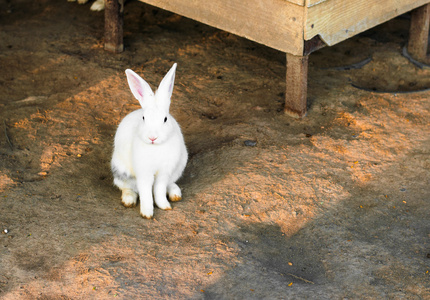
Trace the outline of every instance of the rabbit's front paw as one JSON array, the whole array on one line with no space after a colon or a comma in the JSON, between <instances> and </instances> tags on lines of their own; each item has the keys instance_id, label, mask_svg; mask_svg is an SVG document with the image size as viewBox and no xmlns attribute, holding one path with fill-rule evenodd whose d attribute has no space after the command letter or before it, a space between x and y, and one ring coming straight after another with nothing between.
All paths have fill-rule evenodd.
<instances>
[{"instance_id":1,"label":"rabbit's front paw","mask_svg":"<svg viewBox=\"0 0 430 300\"><path fill-rule=\"evenodd\" d=\"M140 214L143 218L147 219L151 219L153 216L153 209L143 209L141 208Z\"/></svg>"},{"instance_id":2,"label":"rabbit's front paw","mask_svg":"<svg viewBox=\"0 0 430 300\"><path fill-rule=\"evenodd\" d=\"M170 204L167 199L166 194L166 186L163 184L158 184L156 183L154 187L154 199L157 206L161 209L166 210L170 210L171 208Z\"/></svg>"},{"instance_id":3,"label":"rabbit's front paw","mask_svg":"<svg viewBox=\"0 0 430 300\"><path fill-rule=\"evenodd\" d=\"M161 199L157 199L155 200L157 207L159 207L161 209L166 210L170 210L172 209L170 205L170 204L165 196Z\"/></svg>"},{"instance_id":4,"label":"rabbit's front paw","mask_svg":"<svg viewBox=\"0 0 430 300\"><path fill-rule=\"evenodd\" d=\"M153 202L152 193L150 189L149 190L145 189L142 193L139 193L140 203L140 214L143 218L150 219L153 217L154 207Z\"/></svg>"},{"instance_id":5,"label":"rabbit's front paw","mask_svg":"<svg viewBox=\"0 0 430 300\"><path fill-rule=\"evenodd\" d=\"M169 200L173 202L176 202L182 200L182 197L178 195L169 195Z\"/></svg>"},{"instance_id":6,"label":"rabbit's front paw","mask_svg":"<svg viewBox=\"0 0 430 300\"><path fill-rule=\"evenodd\" d=\"M181 190L180 190L179 186L174 183L169 185L167 190L169 198L169 200L173 202L180 201L182 198L181 194Z\"/></svg>"},{"instance_id":7,"label":"rabbit's front paw","mask_svg":"<svg viewBox=\"0 0 430 300\"><path fill-rule=\"evenodd\" d=\"M136 206L137 198L137 194L133 191L129 189L126 189L122 190L122 204L126 207L132 207Z\"/></svg>"}]
</instances>

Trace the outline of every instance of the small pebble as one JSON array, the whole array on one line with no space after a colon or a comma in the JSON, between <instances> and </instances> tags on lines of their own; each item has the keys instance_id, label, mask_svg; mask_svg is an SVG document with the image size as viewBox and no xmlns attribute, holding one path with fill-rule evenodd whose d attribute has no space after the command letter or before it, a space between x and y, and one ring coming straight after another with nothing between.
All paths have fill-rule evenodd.
<instances>
[{"instance_id":1,"label":"small pebble","mask_svg":"<svg viewBox=\"0 0 430 300\"><path fill-rule=\"evenodd\" d=\"M406 188L401 188L400 190L401 192L405 192L406 190Z\"/></svg>"},{"instance_id":2,"label":"small pebble","mask_svg":"<svg viewBox=\"0 0 430 300\"><path fill-rule=\"evenodd\" d=\"M4 229L3 232L5 234L6 234L10 231L8 229Z\"/></svg>"},{"instance_id":3,"label":"small pebble","mask_svg":"<svg viewBox=\"0 0 430 300\"><path fill-rule=\"evenodd\" d=\"M250 140L246 140L245 142L244 140L244 145L247 146L252 147L256 146L257 142L255 141Z\"/></svg>"}]
</instances>

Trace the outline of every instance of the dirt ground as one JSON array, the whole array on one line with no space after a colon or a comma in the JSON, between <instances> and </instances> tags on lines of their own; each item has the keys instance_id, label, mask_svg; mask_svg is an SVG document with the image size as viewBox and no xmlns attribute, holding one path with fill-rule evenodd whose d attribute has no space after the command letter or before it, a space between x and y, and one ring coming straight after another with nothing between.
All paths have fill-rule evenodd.
<instances>
[{"instance_id":1,"label":"dirt ground","mask_svg":"<svg viewBox=\"0 0 430 300\"><path fill-rule=\"evenodd\" d=\"M89 11L90 6L55 0L0 0L0 283L0 299L323 299L430 299L430 90L430 68L419 69L401 54L408 37L408 14L333 47L328 47L311 55L309 74L309 113L303 120L290 119L282 113L285 84L285 54L247 40L136 1L128 2L125 8L125 53L114 55L103 50L104 14ZM156 209L153 221L140 218L139 208L124 208L120 202L120 191L113 186L109 165L116 126L125 115L139 107L127 85L124 70L129 67L140 74L155 88L174 62L178 63L171 112L181 125L190 156L186 171L179 183L185 196L168 211Z\"/></svg>"}]
</instances>

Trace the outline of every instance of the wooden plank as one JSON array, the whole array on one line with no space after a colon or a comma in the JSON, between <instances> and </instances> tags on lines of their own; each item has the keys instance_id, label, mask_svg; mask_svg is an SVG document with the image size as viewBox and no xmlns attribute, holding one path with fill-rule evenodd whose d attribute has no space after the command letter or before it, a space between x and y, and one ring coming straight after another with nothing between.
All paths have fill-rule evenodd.
<instances>
[{"instance_id":1,"label":"wooden plank","mask_svg":"<svg viewBox=\"0 0 430 300\"><path fill-rule=\"evenodd\" d=\"M308 56L298 56L292 55L287 53L286 83L286 95L284 111L286 114L295 118L301 118L305 116L307 111L307 85L308 63Z\"/></svg>"},{"instance_id":2,"label":"wooden plank","mask_svg":"<svg viewBox=\"0 0 430 300\"><path fill-rule=\"evenodd\" d=\"M315 5L322 4L320 3L324 2L328 0L306 0L305 6L307 7L311 7Z\"/></svg>"},{"instance_id":3,"label":"wooden plank","mask_svg":"<svg viewBox=\"0 0 430 300\"><path fill-rule=\"evenodd\" d=\"M389 20L397 16L430 2L429 0L388 0L382 1L360 0L328 0L318 3L316 1L308 0L308 4L313 6L306 8L306 15L304 35L304 40L309 40L318 35L324 42L330 46L346 39L366 30Z\"/></svg>"},{"instance_id":4,"label":"wooden plank","mask_svg":"<svg viewBox=\"0 0 430 300\"><path fill-rule=\"evenodd\" d=\"M241 0L139 0L141 1L198 21L206 24L252 40L275 49L293 54L299 55L303 55L303 39L304 7L285 0L248 0L245 2ZM305 3L301 1L297 3Z\"/></svg>"},{"instance_id":5,"label":"wooden plank","mask_svg":"<svg viewBox=\"0 0 430 300\"><path fill-rule=\"evenodd\" d=\"M120 53L124 50L123 41L123 18L124 4L124 0L105 0L105 40L104 46L105 50L116 53Z\"/></svg>"},{"instance_id":6,"label":"wooden plank","mask_svg":"<svg viewBox=\"0 0 430 300\"><path fill-rule=\"evenodd\" d=\"M295 4L301 6L305 6L306 0L284 0L293 4Z\"/></svg>"},{"instance_id":7,"label":"wooden plank","mask_svg":"<svg viewBox=\"0 0 430 300\"><path fill-rule=\"evenodd\" d=\"M410 31L407 51L415 59L422 62L427 62L427 55L429 36L430 10L430 3L412 11L411 18Z\"/></svg>"}]
</instances>

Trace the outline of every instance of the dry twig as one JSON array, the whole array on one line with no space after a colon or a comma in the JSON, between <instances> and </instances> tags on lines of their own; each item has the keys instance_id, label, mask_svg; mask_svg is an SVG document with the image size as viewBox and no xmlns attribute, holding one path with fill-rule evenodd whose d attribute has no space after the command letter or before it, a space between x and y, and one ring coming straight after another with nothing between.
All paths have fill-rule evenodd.
<instances>
[{"instance_id":1,"label":"dry twig","mask_svg":"<svg viewBox=\"0 0 430 300\"><path fill-rule=\"evenodd\" d=\"M288 275L300 280L301 280L307 283L314 284L314 282L308 280L303 278L290 273L285 274Z\"/></svg>"},{"instance_id":2,"label":"dry twig","mask_svg":"<svg viewBox=\"0 0 430 300\"><path fill-rule=\"evenodd\" d=\"M7 131L7 126L5 122L6 121L3 121L4 125L4 131L7 143L8 143L11 150L13 150L13 146L8 136Z\"/></svg>"}]
</instances>

